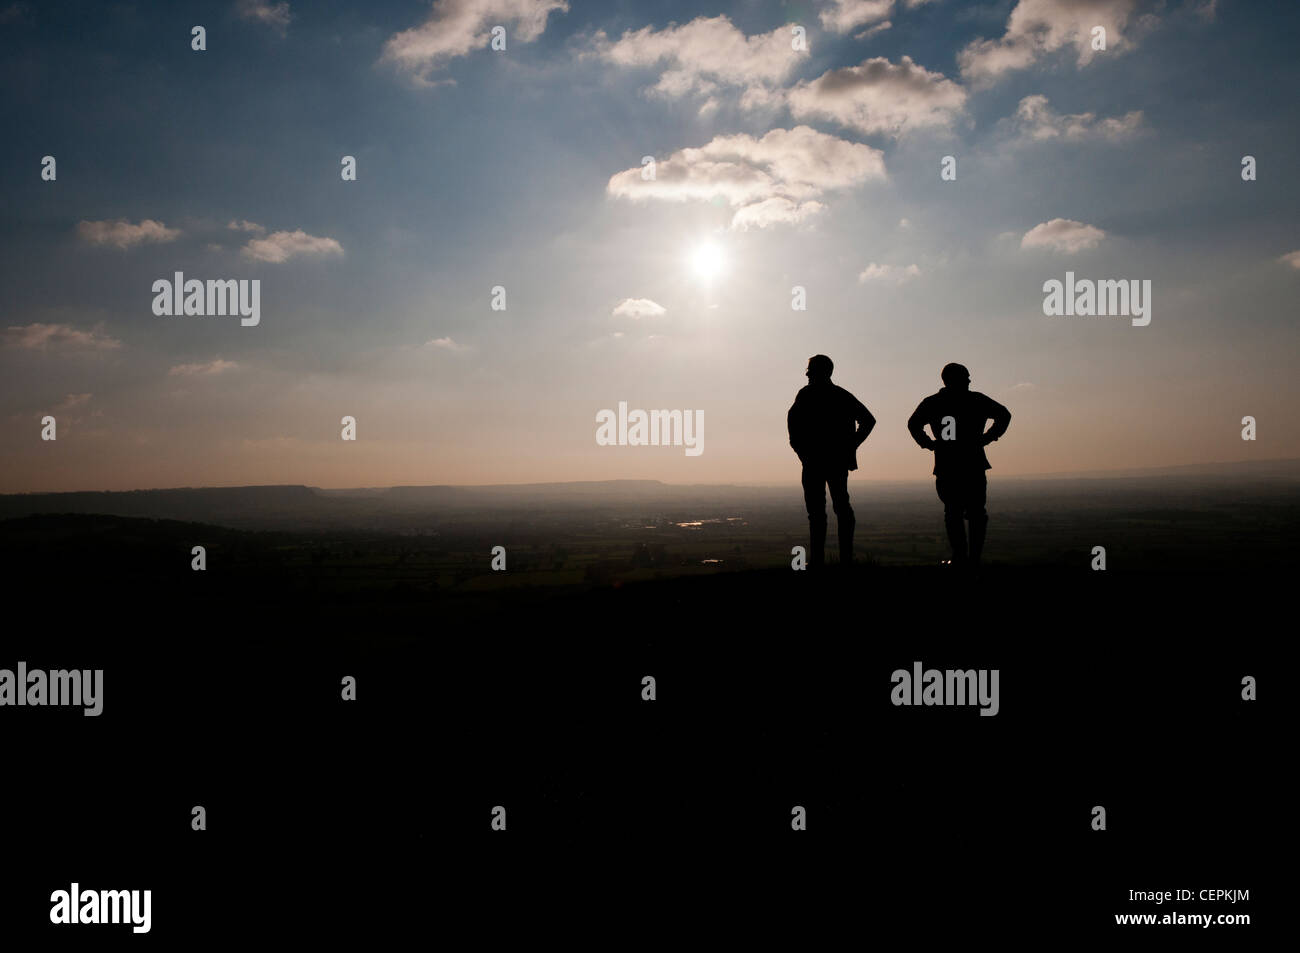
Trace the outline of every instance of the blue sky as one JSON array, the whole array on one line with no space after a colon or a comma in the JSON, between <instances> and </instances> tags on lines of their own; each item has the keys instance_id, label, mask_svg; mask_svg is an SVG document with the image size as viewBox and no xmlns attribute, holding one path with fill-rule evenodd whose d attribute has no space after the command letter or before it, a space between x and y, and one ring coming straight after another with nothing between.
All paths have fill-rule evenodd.
<instances>
[{"instance_id":1,"label":"blue sky","mask_svg":"<svg viewBox=\"0 0 1300 953\"><path fill-rule=\"evenodd\" d=\"M880 419L855 479L926 477L929 458L911 444L903 422L951 359L968 364L975 386L1013 409L1012 429L990 454L997 475L1300 456L1294 364L1300 248L1294 4L907 0L715 4L500 0L347 4L242 2L187 4L0 4L5 200L0 406L6 491L282 483L334 486L646 478L680 482L778 482L795 478L783 420L811 353L831 354L837 375ZM151 284L178 271L188 278L261 280L261 322L153 314ZM1151 280L1152 319L1044 316L1042 284L1070 271L1084 278ZM595 414L622 401L635 408L703 409L706 448L597 446ZM341 416L357 418L358 441L340 441ZM1090 25L1107 26L1107 50L1091 50ZM357 181L341 181L341 156L357 158ZM44 415L58 420L58 441L39 439ZM1258 181L1241 181L1244 155L1257 157ZM1258 419L1258 440L1240 440L1244 415ZM702 247L714 249L716 274L697 268ZM492 26L505 26L506 50L488 48ZM193 25L205 26L207 50L191 50ZM940 180L942 157L956 158L956 180ZM803 26L808 50L791 50L792 26ZM41 179L43 156L56 157L57 179ZM791 310L792 287L805 288L807 310ZM645 155L656 157L656 181L640 177ZM493 287L506 288L506 310L491 310Z\"/></svg>"}]
</instances>

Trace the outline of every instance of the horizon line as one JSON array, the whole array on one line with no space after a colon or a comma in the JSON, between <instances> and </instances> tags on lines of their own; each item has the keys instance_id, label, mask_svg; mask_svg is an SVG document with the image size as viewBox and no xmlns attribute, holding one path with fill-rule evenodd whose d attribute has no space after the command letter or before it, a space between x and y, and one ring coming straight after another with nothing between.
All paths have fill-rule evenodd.
<instances>
[{"instance_id":1,"label":"horizon line","mask_svg":"<svg viewBox=\"0 0 1300 953\"><path fill-rule=\"evenodd\" d=\"M42 490L3 492L0 496L64 495L82 493L131 493L188 490L294 487L330 492L353 491L380 491L405 488L447 488L464 489L519 488L595 484L639 483L682 488L694 487L783 488L798 480L783 482L671 483L656 479L636 478L613 478L602 480L558 480L521 483L484 483L458 484L444 483L325 487L302 483L188 485L167 487L143 487L121 490L87 489L50 491ZM1018 474L998 474L997 478L1008 480L1094 478L1121 478L1128 475L1152 474L1163 471L1246 465L1285 464L1300 464L1300 457L1285 458L1253 459L1077 471L1058 471ZM928 476L900 479L868 478L864 482L876 484L905 484L928 483Z\"/></svg>"}]
</instances>

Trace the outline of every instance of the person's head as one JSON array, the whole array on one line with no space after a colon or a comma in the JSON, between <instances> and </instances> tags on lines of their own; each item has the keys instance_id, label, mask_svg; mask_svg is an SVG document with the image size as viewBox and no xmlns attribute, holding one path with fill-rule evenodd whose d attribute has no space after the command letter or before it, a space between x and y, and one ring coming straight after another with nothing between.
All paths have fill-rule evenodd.
<instances>
[{"instance_id":1,"label":"person's head","mask_svg":"<svg viewBox=\"0 0 1300 953\"><path fill-rule=\"evenodd\" d=\"M819 354L809 358L806 374L810 382L829 381L833 371L833 363L828 356Z\"/></svg>"},{"instance_id":2,"label":"person's head","mask_svg":"<svg viewBox=\"0 0 1300 953\"><path fill-rule=\"evenodd\" d=\"M970 381L970 374L966 367L957 363L949 363L942 369L941 378L946 388L957 391L965 391L969 389Z\"/></svg>"}]
</instances>

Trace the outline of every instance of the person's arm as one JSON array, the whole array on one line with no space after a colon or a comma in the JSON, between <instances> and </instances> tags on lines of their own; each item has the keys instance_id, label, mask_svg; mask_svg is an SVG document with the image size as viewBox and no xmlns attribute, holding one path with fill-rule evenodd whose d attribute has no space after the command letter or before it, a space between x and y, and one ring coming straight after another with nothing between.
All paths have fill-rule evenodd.
<instances>
[{"instance_id":1,"label":"person's arm","mask_svg":"<svg viewBox=\"0 0 1300 953\"><path fill-rule=\"evenodd\" d=\"M983 442L985 446L998 439L1007 431L1011 418L1011 414L1007 408L991 398L986 398L988 403L987 414L993 420L993 424L983 437Z\"/></svg>"},{"instance_id":2,"label":"person's arm","mask_svg":"<svg viewBox=\"0 0 1300 953\"><path fill-rule=\"evenodd\" d=\"M935 441L924 429L926 422L924 412L926 401L922 400L907 422L908 430L914 440L922 449L933 450L935 446Z\"/></svg>"},{"instance_id":3,"label":"person's arm","mask_svg":"<svg viewBox=\"0 0 1300 953\"><path fill-rule=\"evenodd\" d=\"M800 409L797 397L795 402L788 411L787 418L787 424L790 446L802 460L801 448L804 436Z\"/></svg>"},{"instance_id":4,"label":"person's arm","mask_svg":"<svg viewBox=\"0 0 1300 953\"><path fill-rule=\"evenodd\" d=\"M866 440L876 424L875 418L863 404L855 399L854 415L857 426L854 448L858 448Z\"/></svg>"}]
</instances>

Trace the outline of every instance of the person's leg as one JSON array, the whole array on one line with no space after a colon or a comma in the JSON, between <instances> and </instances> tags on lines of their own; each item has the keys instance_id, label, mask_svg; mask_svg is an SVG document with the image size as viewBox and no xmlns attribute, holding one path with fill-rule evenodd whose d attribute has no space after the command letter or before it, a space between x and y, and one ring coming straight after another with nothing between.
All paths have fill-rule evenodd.
<instances>
[{"instance_id":1,"label":"person's leg","mask_svg":"<svg viewBox=\"0 0 1300 953\"><path fill-rule=\"evenodd\" d=\"M973 566L979 566L986 533L987 522L986 503L987 480L985 474L981 473L968 482L966 494L966 509L970 527L970 560Z\"/></svg>"},{"instance_id":2,"label":"person's leg","mask_svg":"<svg viewBox=\"0 0 1300 953\"><path fill-rule=\"evenodd\" d=\"M952 551L952 563L957 566L965 565L967 558L966 538L960 487L951 477L939 476L936 480L936 490L944 506L944 523Z\"/></svg>"},{"instance_id":3,"label":"person's leg","mask_svg":"<svg viewBox=\"0 0 1300 953\"><path fill-rule=\"evenodd\" d=\"M802 484L810 528L809 567L820 568L824 565L824 550L827 525L825 490L825 473L805 466L802 475Z\"/></svg>"},{"instance_id":4,"label":"person's leg","mask_svg":"<svg viewBox=\"0 0 1300 953\"><path fill-rule=\"evenodd\" d=\"M847 566L853 562L853 544L855 528L855 514L850 504L847 486L848 470L838 470L828 476L832 506L837 517L840 555L840 564Z\"/></svg>"}]
</instances>

